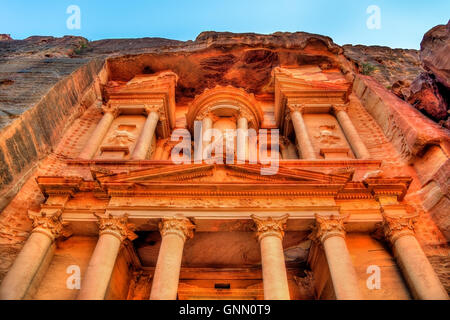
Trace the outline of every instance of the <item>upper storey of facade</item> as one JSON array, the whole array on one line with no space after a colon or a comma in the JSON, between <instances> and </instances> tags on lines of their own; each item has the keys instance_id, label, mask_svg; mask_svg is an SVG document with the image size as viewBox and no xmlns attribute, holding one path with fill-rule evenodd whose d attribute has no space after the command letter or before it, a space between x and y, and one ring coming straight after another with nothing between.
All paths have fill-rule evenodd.
<instances>
[{"instance_id":1,"label":"upper storey of facade","mask_svg":"<svg viewBox=\"0 0 450 320\"><path fill-rule=\"evenodd\" d=\"M322 70L319 66L307 65L301 67L291 68L274 67L271 74L271 81L264 94L252 94L249 88L219 85L205 89L189 101L176 102L176 90L179 77L175 72L169 70L151 74L137 74L127 82L109 81L104 87L101 105L102 116L90 132L79 154L73 156L72 160L111 162L124 161L171 161L173 148L179 145L175 152L198 163L213 158L223 158L258 163L265 157L280 160L374 160L383 158L374 146L373 136L380 134L370 127L373 121L352 92L352 85L338 69ZM191 139L187 143L179 144L185 138Z\"/></svg>"}]
</instances>

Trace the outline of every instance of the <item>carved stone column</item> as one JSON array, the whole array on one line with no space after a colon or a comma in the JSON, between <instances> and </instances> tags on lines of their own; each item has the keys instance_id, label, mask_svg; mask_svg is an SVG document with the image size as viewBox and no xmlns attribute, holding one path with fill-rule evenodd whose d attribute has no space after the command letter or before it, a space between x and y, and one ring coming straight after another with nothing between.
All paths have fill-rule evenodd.
<instances>
[{"instance_id":1,"label":"carved stone column","mask_svg":"<svg viewBox=\"0 0 450 320\"><path fill-rule=\"evenodd\" d=\"M104 115L101 120L98 124L88 141L83 150L79 156L79 158L88 160L92 159L109 129L113 121L119 114L119 110L117 107L105 106L104 105L103 110Z\"/></svg>"},{"instance_id":2,"label":"carved stone column","mask_svg":"<svg viewBox=\"0 0 450 320\"><path fill-rule=\"evenodd\" d=\"M179 277L184 246L186 240L193 237L193 231L195 227L190 221L189 219L181 217L175 217L171 218L164 218L159 225L162 240L154 275L150 299L153 300L176 300L177 296Z\"/></svg>"},{"instance_id":3,"label":"carved stone column","mask_svg":"<svg viewBox=\"0 0 450 320\"><path fill-rule=\"evenodd\" d=\"M198 116L196 120L196 121L200 121L202 122L202 126L200 136L201 142L200 140L199 145L195 150L194 158L197 162L199 158L200 159L205 160L206 152L206 148L210 145L212 136L210 130L212 129L213 125L213 120L209 113L210 112L205 112L205 113Z\"/></svg>"},{"instance_id":4,"label":"carved stone column","mask_svg":"<svg viewBox=\"0 0 450 320\"><path fill-rule=\"evenodd\" d=\"M156 144L156 149L152 157L153 160L162 160L162 156L163 154L166 141L164 140L158 140Z\"/></svg>"},{"instance_id":5,"label":"carved stone column","mask_svg":"<svg viewBox=\"0 0 450 320\"><path fill-rule=\"evenodd\" d=\"M276 218L263 218L252 215L252 218L256 224L257 230L256 234L260 244L262 264L264 295L265 300L290 300L290 296L287 277L282 240L284 236L284 231L288 216L288 215Z\"/></svg>"},{"instance_id":6,"label":"carved stone column","mask_svg":"<svg viewBox=\"0 0 450 320\"><path fill-rule=\"evenodd\" d=\"M366 147L364 143L361 139L357 131L348 115L347 111L347 107L343 106L333 106L333 111L339 123L357 158L362 159L370 159L370 154Z\"/></svg>"},{"instance_id":7,"label":"carved stone column","mask_svg":"<svg viewBox=\"0 0 450 320\"><path fill-rule=\"evenodd\" d=\"M155 106L156 107L146 107L145 111L147 114L147 118L141 133L134 149L131 159L136 160L142 160L146 158L149 149L151 145L152 141L160 116L159 107Z\"/></svg>"},{"instance_id":8,"label":"carved stone column","mask_svg":"<svg viewBox=\"0 0 450 320\"><path fill-rule=\"evenodd\" d=\"M161 158L161 160L171 160L171 154L172 150L175 146L175 145L179 143L180 142L176 141L167 140L164 146L163 152Z\"/></svg>"},{"instance_id":9,"label":"carved stone column","mask_svg":"<svg viewBox=\"0 0 450 320\"><path fill-rule=\"evenodd\" d=\"M61 221L61 211L52 214L48 214L43 211L40 216L33 216L29 217L33 220L33 229L30 236L23 247L0 286L0 300L17 300L26 298L30 298L32 288L38 286L53 256L55 239L60 236L68 236L68 232L65 228L66 224Z\"/></svg>"},{"instance_id":10,"label":"carved stone column","mask_svg":"<svg viewBox=\"0 0 450 320\"><path fill-rule=\"evenodd\" d=\"M411 291L415 299L430 300L448 300L449 296L440 281L417 240L415 236L414 227L414 216L400 215L391 215L383 214L383 227L386 238L392 246L394 255L401 269Z\"/></svg>"},{"instance_id":11,"label":"carved stone column","mask_svg":"<svg viewBox=\"0 0 450 320\"><path fill-rule=\"evenodd\" d=\"M322 245L325 253L337 301L338 300L362 300L363 298L358 285L358 280L349 252L346 245L345 238L344 220L347 216L321 216L316 214L316 225L311 238L315 241Z\"/></svg>"},{"instance_id":12,"label":"carved stone column","mask_svg":"<svg viewBox=\"0 0 450 320\"><path fill-rule=\"evenodd\" d=\"M89 262L86 272L82 282L79 294L77 300L103 300L105 296L121 244L126 239L133 240L138 237L133 233L134 226L127 223L127 216L117 217L110 216L108 217L99 217L99 238L97 244Z\"/></svg>"},{"instance_id":13,"label":"carved stone column","mask_svg":"<svg viewBox=\"0 0 450 320\"><path fill-rule=\"evenodd\" d=\"M316 155L312 144L305 124L303 119L302 114L304 107L297 105L290 105L290 115L294 128L298 144L299 150L299 154L302 159L316 159Z\"/></svg>"},{"instance_id":14,"label":"carved stone column","mask_svg":"<svg viewBox=\"0 0 450 320\"><path fill-rule=\"evenodd\" d=\"M237 161L241 162L245 162L248 158L248 126L249 116L244 113L242 113L238 116L237 123Z\"/></svg>"},{"instance_id":15,"label":"carved stone column","mask_svg":"<svg viewBox=\"0 0 450 320\"><path fill-rule=\"evenodd\" d=\"M213 118L209 115L207 115L203 118L202 123L202 159L204 160L206 159L208 154L207 150L210 145L212 141L212 140Z\"/></svg>"}]
</instances>

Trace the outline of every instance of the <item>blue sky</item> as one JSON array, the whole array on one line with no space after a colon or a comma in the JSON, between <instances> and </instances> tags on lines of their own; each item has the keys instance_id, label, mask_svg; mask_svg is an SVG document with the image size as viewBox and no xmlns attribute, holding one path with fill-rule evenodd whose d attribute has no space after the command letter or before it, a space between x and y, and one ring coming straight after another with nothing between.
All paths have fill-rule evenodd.
<instances>
[{"instance_id":1,"label":"blue sky","mask_svg":"<svg viewBox=\"0 0 450 320\"><path fill-rule=\"evenodd\" d=\"M0 7L0 33L6 33L17 39L22 39L32 35L44 35L61 36L70 34L83 36L90 40L114 38L162 37L180 40L194 40L199 33L206 30L240 32L272 33L278 31L302 31L327 35L340 45L347 44L383 45L399 48L419 48L424 33L437 24L446 24L450 17L450 0L428 0L341 0L337 1L313 0L278 0L274 1L226 0L222 1L206 0L175 1L171 0L130 0L126 1L82 0L42 0L38 1L10 0L2 0ZM70 15L65 12L70 5L77 5L81 12L81 30L69 30L65 24ZM365 23L371 15L366 12L367 8L372 5L379 6L381 15L381 29L369 29Z\"/></svg>"}]
</instances>

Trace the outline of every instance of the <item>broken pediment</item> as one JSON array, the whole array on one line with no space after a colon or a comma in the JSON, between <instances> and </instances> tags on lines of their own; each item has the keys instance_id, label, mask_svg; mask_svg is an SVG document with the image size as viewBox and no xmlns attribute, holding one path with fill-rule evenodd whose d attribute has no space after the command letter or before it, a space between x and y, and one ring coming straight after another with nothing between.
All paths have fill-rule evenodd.
<instances>
[{"instance_id":1,"label":"broken pediment","mask_svg":"<svg viewBox=\"0 0 450 320\"><path fill-rule=\"evenodd\" d=\"M169 70L155 74L149 75L145 74L141 75L137 75L132 79L126 83L110 82L105 88L105 95L109 106L119 108L121 114L145 114L146 108L157 108L159 113L159 130L160 136L165 138L169 136L172 129L175 127L176 121L175 108L176 110L175 94L175 90L179 76Z\"/></svg>"},{"instance_id":2,"label":"broken pediment","mask_svg":"<svg viewBox=\"0 0 450 320\"><path fill-rule=\"evenodd\" d=\"M301 104L311 109L311 112L320 112L319 108L323 110L325 114L331 105L340 105L348 102L348 96L352 86L343 78L336 79L327 77L326 73L320 72L310 72L310 70L278 68L278 67L273 70L275 93L275 119L278 126L282 128L282 123L286 110L287 104Z\"/></svg>"}]
</instances>

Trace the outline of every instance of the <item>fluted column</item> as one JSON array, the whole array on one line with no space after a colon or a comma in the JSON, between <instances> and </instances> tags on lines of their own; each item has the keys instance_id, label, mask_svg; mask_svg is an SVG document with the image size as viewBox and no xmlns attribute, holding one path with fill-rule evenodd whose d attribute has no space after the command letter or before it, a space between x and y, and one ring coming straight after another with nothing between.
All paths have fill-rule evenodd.
<instances>
[{"instance_id":1,"label":"fluted column","mask_svg":"<svg viewBox=\"0 0 450 320\"><path fill-rule=\"evenodd\" d=\"M196 227L191 223L189 219L181 217L175 217L171 218L164 218L159 225L162 240L154 275L150 299L153 300L176 300L177 296L179 277L184 246L186 240L193 237L193 229Z\"/></svg>"},{"instance_id":2,"label":"fluted column","mask_svg":"<svg viewBox=\"0 0 450 320\"><path fill-rule=\"evenodd\" d=\"M65 229L66 224L61 221L61 211L52 214L48 214L44 212L39 216L34 216L30 217L33 221L33 229L30 236L21 250L0 286L0 300L16 300L29 298L29 291L32 286L38 285L39 275L42 276L51 260L54 249L54 240L61 235L66 236L68 235Z\"/></svg>"},{"instance_id":3,"label":"fluted column","mask_svg":"<svg viewBox=\"0 0 450 320\"><path fill-rule=\"evenodd\" d=\"M138 140L134 149L131 159L136 160L142 160L146 158L148 152L151 145L152 141L160 116L158 107L148 107L144 109L147 114L147 118Z\"/></svg>"},{"instance_id":4,"label":"fluted column","mask_svg":"<svg viewBox=\"0 0 450 320\"><path fill-rule=\"evenodd\" d=\"M252 218L256 224L258 240L260 244L262 264L264 295L264 300L290 300L290 296L287 277L282 240L284 236L284 231L288 216L288 215L276 218L263 218L252 215Z\"/></svg>"},{"instance_id":5,"label":"fluted column","mask_svg":"<svg viewBox=\"0 0 450 320\"><path fill-rule=\"evenodd\" d=\"M408 285L415 299L428 300L448 300L449 297L433 268L422 249L415 236L414 227L414 216L400 215L393 215L383 214L383 227L386 238L392 246L394 255L400 267Z\"/></svg>"},{"instance_id":6,"label":"fluted column","mask_svg":"<svg viewBox=\"0 0 450 320\"><path fill-rule=\"evenodd\" d=\"M322 216L316 214L316 225L311 238L323 246L329 268L330 273L333 286L337 300L362 300L363 298L358 285L358 280L354 266L346 244L345 237L344 220L347 216Z\"/></svg>"},{"instance_id":7,"label":"fluted column","mask_svg":"<svg viewBox=\"0 0 450 320\"><path fill-rule=\"evenodd\" d=\"M248 158L248 117L246 114L242 113L243 114L240 114L237 120L237 160L240 162L245 162Z\"/></svg>"},{"instance_id":8,"label":"fluted column","mask_svg":"<svg viewBox=\"0 0 450 320\"><path fill-rule=\"evenodd\" d=\"M295 105L290 105L290 115L294 128L298 144L299 154L302 159L316 159L316 155L312 144L305 124L303 119L302 112L304 108L303 106Z\"/></svg>"},{"instance_id":9,"label":"fluted column","mask_svg":"<svg viewBox=\"0 0 450 320\"><path fill-rule=\"evenodd\" d=\"M333 106L333 111L351 147L355 154L358 159L370 159L370 154L361 138L348 115L346 106Z\"/></svg>"},{"instance_id":10,"label":"fluted column","mask_svg":"<svg viewBox=\"0 0 450 320\"><path fill-rule=\"evenodd\" d=\"M96 127L89 139L83 150L79 156L79 158L88 160L92 159L99 147L110 127L112 123L119 113L119 109L116 107L108 106L104 106L102 109L104 114L102 118Z\"/></svg>"},{"instance_id":11,"label":"fluted column","mask_svg":"<svg viewBox=\"0 0 450 320\"><path fill-rule=\"evenodd\" d=\"M106 294L119 250L122 242L126 239L133 240L137 237L133 232L133 225L127 223L127 216L117 217L109 216L107 217L100 217L98 222L99 228L99 238L97 244L89 262L86 272L82 282L79 294L77 300L103 300Z\"/></svg>"}]
</instances>

